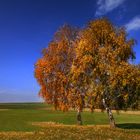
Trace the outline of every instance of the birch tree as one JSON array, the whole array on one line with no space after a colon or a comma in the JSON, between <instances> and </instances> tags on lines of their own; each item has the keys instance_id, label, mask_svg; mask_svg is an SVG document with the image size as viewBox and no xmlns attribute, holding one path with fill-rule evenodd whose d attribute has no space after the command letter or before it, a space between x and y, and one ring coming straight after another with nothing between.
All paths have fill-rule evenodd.
<instances>
[{"instance_id":1,"label":"birch tree","mask_svg":"<svg viewBox=\"0 0 140 140\"><path fill-rule=\"evenodd\" d=\"M41 88L39 94L48 104L53 104L55 108L55 109L59 109L65 111L66 111L72 106L70 101L68 97L69 95L69 84L68 77L71 67L74 56L73 45L75 39L77 35L77 29L68 25L64 25L56 32L53 39L49 44L47 48L43 49L42 54L42 58L38 59L38 60L35 65L35 77L37 80Z\"/></svg>"},{"instance_id":2,"label":"birch tree","mask_svg":"<svg viewBox=\"0 0 140 140\"><path fill-rule=\"evenodd\" d=\"M140 73L137 68L129 63L129 60L135 58L135 55L133 51L133 47L135 42L133 39L127 39L127 34L124 28L115 27L108 19L102 18L101 19L93 20L80 32L79 37L76 41L76 45L75 49L76 55L75 59L74 59L71 71L72 78L72 82L76 90L78 91L77 94L82 97L83 102L81 102L85 107L89 107L93 112L94 108L106 109L109 118L110 126L115 128L115 121L111 109L125 109L125 110L129 107L137 107L138 100L140 93Z\"/></svg>"}]
</instances>

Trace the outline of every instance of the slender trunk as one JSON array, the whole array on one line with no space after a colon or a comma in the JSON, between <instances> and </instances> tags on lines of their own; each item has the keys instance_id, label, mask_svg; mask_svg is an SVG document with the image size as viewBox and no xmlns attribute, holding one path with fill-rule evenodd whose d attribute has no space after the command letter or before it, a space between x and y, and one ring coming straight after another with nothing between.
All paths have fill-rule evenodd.
<instances>
[{"instance_id":1,"label":"slender trunk","mask_svg":"<svg viewBox=\"0 0 140 140\"><path fill-rule=\"evenodd\" d=\"M107 105L105 101L105 99L103 99L103 104L107 112L110 124L111 129L112 128L115 128L116 127L115 122L112 111L111 110Z\"/></svg>"},{"instance_id":2,"label":"slender trunk","mask_svg":"<svg viewBox=\"0 0 140 140\"><path fill-rule=\"evenodd\" d=\"M81 112L79 108L77 111L77 123L78 125L82 125L82 121Z\"/></svg>"}]
</instances>

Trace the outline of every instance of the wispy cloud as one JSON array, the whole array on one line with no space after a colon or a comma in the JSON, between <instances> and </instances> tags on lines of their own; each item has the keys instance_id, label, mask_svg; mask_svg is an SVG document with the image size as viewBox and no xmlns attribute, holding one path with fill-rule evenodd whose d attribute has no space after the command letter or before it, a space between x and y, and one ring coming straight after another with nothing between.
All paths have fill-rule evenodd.
<instances>
[{"instance_id":1,"label":"wispy cloud","mask_svg":"<svg viewBox=\"0 0 140 140\"><path fill-rule=\"evenodd\" d=\"M13 93L17 91L16 89L9 89L11 90L7 89L0 89L0 94L9 93Z\"/></svg>"},{"instance_id":2,"label":"wispy cloud","mask_svg":"<svg viewBox=\"0 0 140 140\"><path fill-rule=\"evenodd\" d=\"M138 16L134 18L125 25L127 31L137 30L140 29L140 16Z\"/></svg>"},{"instance_id":3,"label":"wispy cloud","mask_svg":"<svg viewBox=\"0 0 140 140\"><path fill-rule=\"evenodd\" d=\"M95 16L99 16L104 15L109 12L121 5L125 0L98 0L97 3L97 9L95 15Z\"/></svg>"},{"instance_id":4,"label":"wispy cloud","mask_svg":"<svg viewBox=\"0 0 140 140\"><path fill-rule=\"evenodd\" d=\"M0 89L0 103L11 102L38 102L43 101L42 99L38 97L38 94L33 91L33 93L29 93L31 92L27 90L26 92L25 90L23 91L16 89Z\"/></svg>"}]
</instances>

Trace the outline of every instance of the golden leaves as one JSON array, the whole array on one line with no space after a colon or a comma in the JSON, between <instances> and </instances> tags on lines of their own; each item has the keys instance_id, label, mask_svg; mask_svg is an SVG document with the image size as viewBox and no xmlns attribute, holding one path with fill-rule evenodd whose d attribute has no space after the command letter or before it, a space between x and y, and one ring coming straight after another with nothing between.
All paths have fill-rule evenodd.
<instances>
[{"instance_id":1,"label":"golden leaves","mask_svg":"<svg viewBox=\"0 0 140 140\"><path fill-rule=\"evenodd\" d=\"M67 97L69 92L68 91L68 76L70 69L70 68L74 54L73 49L73 45L72 43L75 38L77 31L76 29L71 27L71 26L66 25L61 28L56 33L53 40L50 42L48 48L44 49L42 53L43 53L43 57L36 62L35 69L35 76L37 80L41 87L40 94L40 96L44 98L47 103L54 104L54 105L56 109L58 108L62 110L68 110L69 106L68 100Z\"/></svg>"},{"instance_id":2,"label":"golden leaves","mask_svg":"<svg viewBox=\"0 0 140 140\"><path fill-rule=\"evenodd\" d=\"M100 104L102 96L106 96L110 99L108 100L113 100L114 104L111 105L113 105L118 104L123 101L119 100L115 100L120 96L124 98L124 101L128 101L129 97L135 92L137 78L133 75L140 75L136 72L136 68L132 65L128 63L128 59L132 57L132 55L134 56L133 50L132 49L134 44L134 40L132 39L127 40L126 37L127 34L123 28L118 28L112 25L109 20L102 18L104 19L98 19L90 22L80 33L79 39L76 43L76 59L74 63L73 62L72 71L73 75L74 83L77 83L78 88L85 88L85 90L88 86L88 90L93 90L93 92L96 87L96 91L92 93L99 95L98 96L93 104ZM94 88L88 84L94 84ZM85 97L85 103L89 99ZM107 91L107 96L105 93L105 91ZM125 91L128 94L124 94ZM88 94L85 95L89 96ZM136 100L139 98L135 99Z\"/></svg>"},{"instance_id":3,"label":"golden leaves","mask_svg":"<svg viewBox=\"0 0 140 140\"><path fill-rule=\"evenodd\" d=\"M44 99L48 102L63 110L66 110L70 107L80 106L81 109L85 105L90 103L90 107L95 105L101 108L101 101L104 95L109 100L109 104L114 107L117 105L122 108L128 104L134 103L138 99L139 95L140 83L140 71L135 65L129 64L128 60L135 57L133 50L134 43L134 39L127 39L127 34L125 30L126 29L115 27L108 19L102 18L90 22L84 29L80 30L79 35L76 29L69 26L64 26L58 30L53 39L47 48L43 50L43 57L36 62L35 69L35 76L37 80L41 87L41 94ZM129 100L131 97L131 101Z\"/></svg>"}]
</instances>

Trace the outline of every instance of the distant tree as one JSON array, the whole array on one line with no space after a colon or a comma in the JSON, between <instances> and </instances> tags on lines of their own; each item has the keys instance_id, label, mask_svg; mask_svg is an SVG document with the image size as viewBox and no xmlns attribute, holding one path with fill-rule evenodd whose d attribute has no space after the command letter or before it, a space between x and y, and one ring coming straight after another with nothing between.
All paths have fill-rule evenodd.
<instances>
[{"instance_id":1,"label":"distant tree","mask_svg":"<svg viewBox=\"0 0 140 140\"><path fill-rule=\"evenodd\" d=\"M72 27L68 25L64 25L56 32L53 39L49 44L47 48L43 49L42 54L43 56L36 62L35 67L35 77L40 85L41 89L39 95L49 104L53 104L55 108L55 109L59 109L65 111L66 111L71 107L73 107L72 102L68 96L69 96L69 85L70 87L69 79L69 75L72 63L75 55L74 48L74 42L76 38L78 32L78 28Z\"/></svg>"},{"instance_id":2,"label":"distant tree","mask_svg":"<svg viewBox=\"0 0 140 140\"><path fill-rule=\"evenodd\" d=\"M116 27L107 19L102 18L90 22L80 33L78 38L76 41L75 48L76 56L73 62L71 73L71 81L75 92L71 92L74 97L78 96L77 100L74 100L75 102L80 101L77 103L81 104L81 110L85 107L89 107L92 111L96 108L104 109L105 108L108 114L109 119L111 127L115 127L115 121L111 109L125 109L125 111L128 107L137 108L138 106L138 99L140 96L140 72L136 66L130 64L128 60L136 58L133 51L134 41L133 39L127 39L127 35L125 29Z\"/></svg>"}]
</instances>

